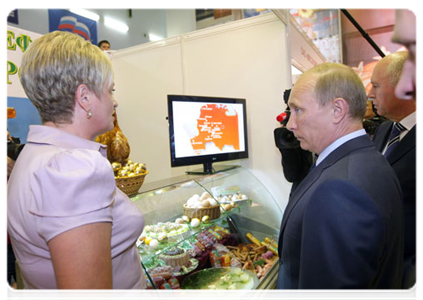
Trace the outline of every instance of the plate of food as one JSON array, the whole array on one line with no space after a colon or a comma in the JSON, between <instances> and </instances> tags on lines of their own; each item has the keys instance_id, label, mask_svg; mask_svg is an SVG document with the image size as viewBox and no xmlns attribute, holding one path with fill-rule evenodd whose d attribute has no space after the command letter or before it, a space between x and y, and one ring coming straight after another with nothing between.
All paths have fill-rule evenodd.
<instances>
[{"instance_id":1,"label":"plate of food","mask_svg":"<svg viewBox=\"0 0 423 300\"><path fill-rule=\"evenodd\" d=\"M190 258L188 252L184 249L178 247L174 247L164 252L159 255L159 259L163 261L164 264L173 268L172 274L175 276L179 276L187 274L195 270L198 266L198 260L194 258Z\"/></svg>"},{"instance_id":2,"label":"plate of food","mask_svg":"<svg viewBox=\"0 0 423 300\"><path fill-rule=\"evenodd\" d=\"M259 283L258 277L250 271L240 268L235 268L211 268L198 271L186 277L181 284L181 289L216 289L220 290L241 289L254 289Z\"/></svg>"},{"instance_id":3,"label":"plate of food","mask_svg":"<svg viewBox=\"0 0 423 300\"><path fill-rule=\"evenodd\" d=\"M179 268L181 269L174 269L174 270L172 274L174 276L182 276L187 274L195 270L198 266L199 262L198 260L194 258L190 258L190 264L188 264L188 266L183 265Z\"/></svg>"}]
</instances>

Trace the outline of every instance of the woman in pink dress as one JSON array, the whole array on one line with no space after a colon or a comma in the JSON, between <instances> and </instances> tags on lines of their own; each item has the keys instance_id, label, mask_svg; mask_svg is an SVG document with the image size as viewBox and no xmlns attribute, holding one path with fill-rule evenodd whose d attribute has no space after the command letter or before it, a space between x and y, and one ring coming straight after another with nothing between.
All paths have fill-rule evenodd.
<instances>
[{"instance_id":1,"label":"woman in pink dress","mask_svg":"<svg viewBox=\"0 0 423 300\"><path fill-rule=\"evenodd\" d=\"M124 193L116 188L113 170L106 156L106 147L93 141L96 136L112 129L117 103L114 98L114 81L111 61L99 48L73 33L56 31L41 37L34 41L23 55L20 71L20 78L26 94L39 112L43 125L30 126L27 143L16 162L8 183L8 229L18 262L25 288L51 289L60 288L68 289L145 288L145 277L135 243L144 226L144 220L141 213Z\"/></svg>"}]
</instances>

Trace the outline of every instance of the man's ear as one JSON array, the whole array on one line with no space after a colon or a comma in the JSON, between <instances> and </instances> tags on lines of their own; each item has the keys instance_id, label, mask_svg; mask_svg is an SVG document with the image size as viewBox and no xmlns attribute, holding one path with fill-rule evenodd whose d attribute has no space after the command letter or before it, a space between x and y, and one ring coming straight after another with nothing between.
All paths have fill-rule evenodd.
<instances>
[{"instance_id":1,"label":"man's ear","mask_svg":"<svg viewBox=\"0 0 423 300\"><path fill-rule=\"evenodd\" d=\"M77 88L76 92L75 97L76 104L78 104L80 108L86 111L88 111L91 109L91 105L90 101L91 97L91 92L88 87L84 84L80 84Z\"/></svg>"},{"instance_id":2,"label":"man's ear","mask_svg":"<svg viewBox=\"0 0 423 300\"><path fill-rule=\"evenodd\" d=\"M349 107L345 99L341 98L337 98L332 101L333 112L333 120L336 124L342 121L348 113Z\"/></svg>"}]
</instances>

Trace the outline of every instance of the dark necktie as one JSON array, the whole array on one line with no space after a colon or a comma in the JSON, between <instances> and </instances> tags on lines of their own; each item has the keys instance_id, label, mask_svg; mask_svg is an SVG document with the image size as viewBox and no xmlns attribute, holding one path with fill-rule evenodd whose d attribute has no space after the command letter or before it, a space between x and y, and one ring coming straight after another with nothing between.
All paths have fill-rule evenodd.
<instances>
[{"instance_id":1,"label":"dark necktie","mask_svg":"<svg viewBox=\"0 0 423 300\"><path fill-rule=\"evenodd\" d=\"M405 131L407 129L400 123L394 123L387 147L387 148L384 155L386 157L390 156L389 155L398 144L400 139L400 136L401 132Z\"/></svg>"},{"instance_id":2,"label":"dark necktie","mask_svg":"<svg viewBox=\"0 0 423 300\"><path fill-rule=\"evenodd\" d=\"M309 174L316 166L316 162L318 158L318 156L319 155L315 154L313 156L313 163L310 168L309 170Z\"/></svg>"}]
</instances>

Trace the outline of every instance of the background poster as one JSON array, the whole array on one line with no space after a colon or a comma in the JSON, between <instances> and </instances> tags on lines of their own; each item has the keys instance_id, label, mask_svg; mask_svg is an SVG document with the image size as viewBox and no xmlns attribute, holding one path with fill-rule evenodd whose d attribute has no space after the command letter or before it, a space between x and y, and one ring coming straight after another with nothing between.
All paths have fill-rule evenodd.
<instances>
[{"instance_id":1,"label":"background poster","mask_svg":"<svg viewBox=\"0 0 423 300\"><path fill-rule=\"evenodd\" d=\"M58 30L63 31L67 31L75 33L90 41L97 46L97 22L73 13L67 10L57 9L48 9L49 21L49 30L50 32Z\"/></svg>"},{"instance_id":2,"label":"background poster","mask_svg":"<svg viewBox=\"0 0 423 300\"><path fill-rule=\"evenodd\" d=\"M222 24L236 20L235 12L241 10L223 9L195 9L196 21L196 28L201 29L220 24Z\"/></svg>"},{"instance_id":3,"label":"background poster","mask_svg":"<svg viewBox=\"0 0 423 300\"><path fill-rule=\"evenodd\" d=\"M205 19L214 17L214 10L212 9L197 9L195 10L196 14L196 20L197 22Z\"/></svg>"},{"instance_id":4,"label":"background poster","mask_svg":"<svg viewBox=\"0 0 423 300\"><path fill-rule=\"evenodd\" d=\"M313 42L328 61L342 63L342 52L340 40L341 39L340 32L340 13L339 9L291 9L290 12L304 32Z\"/></svg>"},{"instance_id":5,"label":"background poster","mask_svg":"<svg viewBox=\"0 0 423 300\"><path fill-rule=\"evenodd\" d=\"M36 109L27 97L23 89L19 80L18 73L22 55L31 43L36 39L42 35L37 33L36 33L9 26L7 28L7 107L13 107L16 111L16 117L7 120L7 129L12 136L20 139L22 143L26 143L26 140L29 129L29 125L36 124L41 124L41 120L37 110Z\"/></svg>"}]
</instances>

